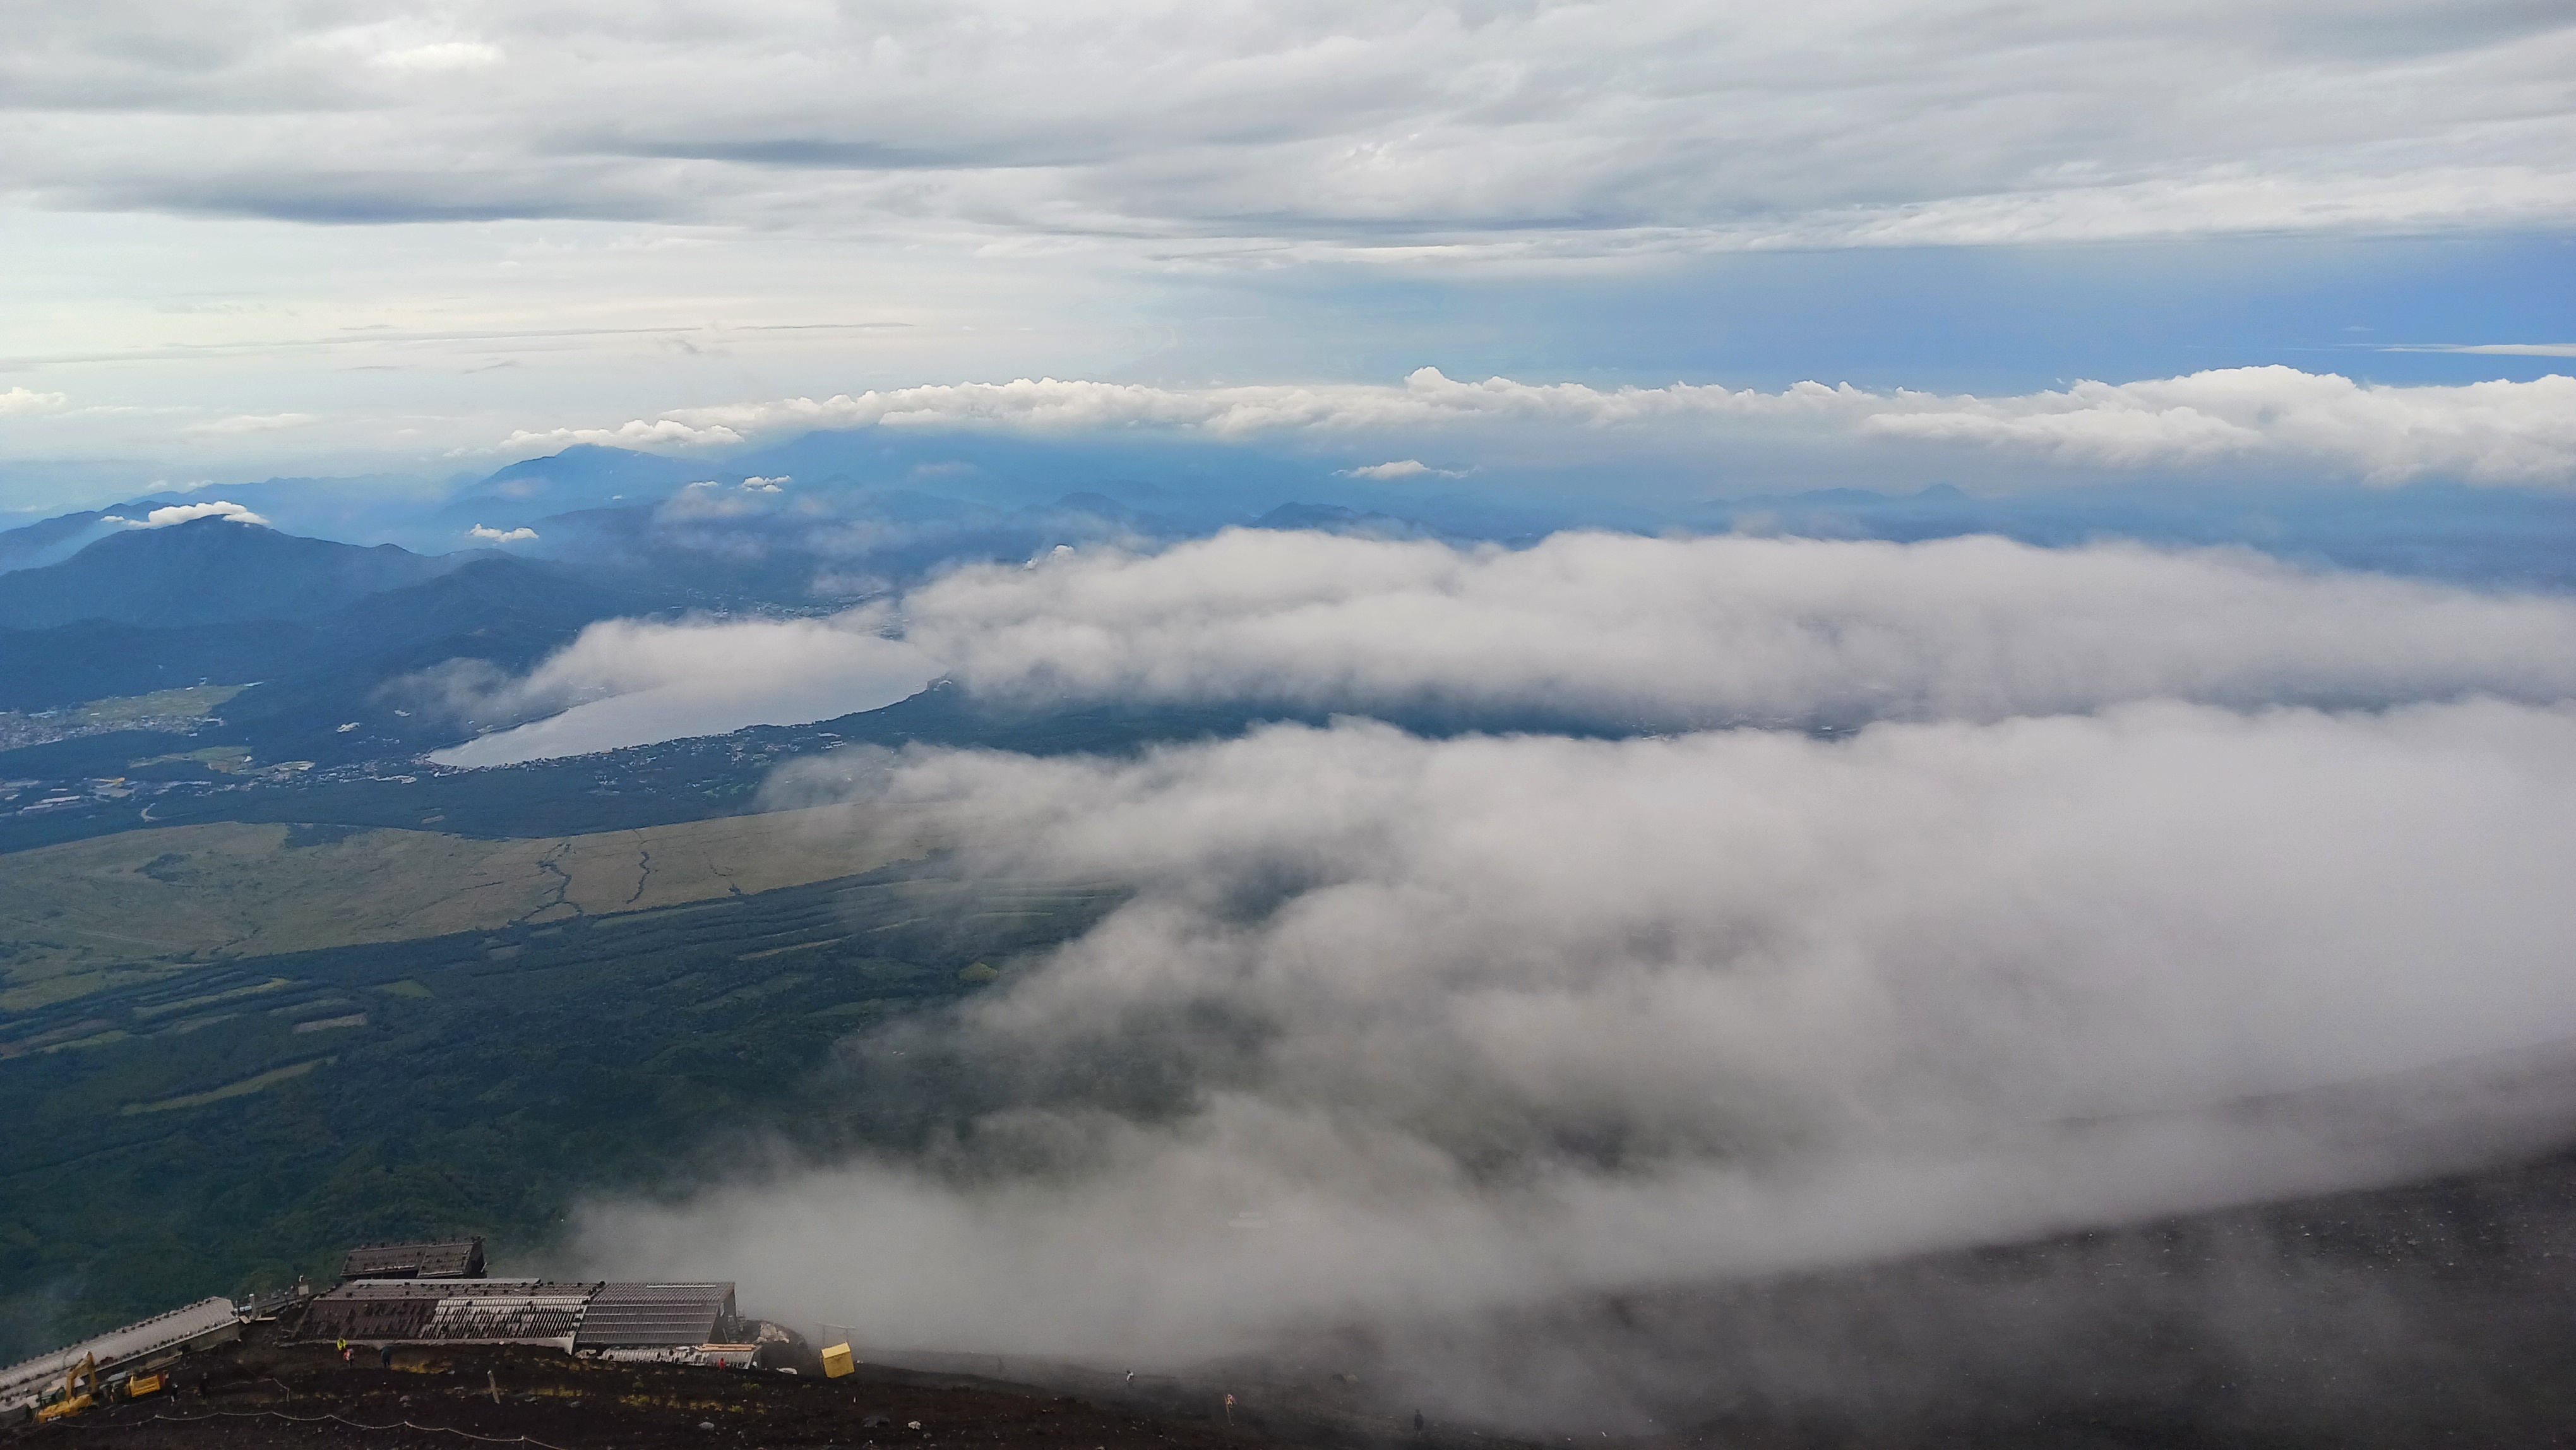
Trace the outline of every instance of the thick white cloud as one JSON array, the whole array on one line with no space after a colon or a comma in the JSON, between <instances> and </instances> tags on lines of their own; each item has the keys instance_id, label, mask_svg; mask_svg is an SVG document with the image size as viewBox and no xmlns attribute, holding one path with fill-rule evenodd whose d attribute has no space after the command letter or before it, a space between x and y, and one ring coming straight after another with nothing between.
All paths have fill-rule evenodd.
<instances>
[{"instance_id":1,"label":"thick white cloud","mask_svg":"<svg viewBox=\"0 0 2576 1450\"><path fill-rule=\"evenodd\" d=\"M2063 390L1988 398L1801 383L1776 393L1684 384L1651 389L1456 381L1425 367L1400 385L1269 385L1181 389L1057 379L919 387L690 409L650 422L512 434L500 446L519 451L574 444L716 446L824 427L1006 428L1075 433L1154 427L1236 440L1278 435L1554 427L1693 435L1751 430L1974 444L2095 468L2198 467L2222 462L2290 465L2390 484L2427 477L2522 485L2576 483L2576 378L2560 375L2452 386L2379 386L2274 364L2121 384L2082 382ZM1352 471L1382 480L1412 472L1407 460Z\"/></svg>"},{"instance_id":2,"label":"thick white cloud","mask_svg":"<svg viewBox=\"0 0 2576 1450\"><path fill-rule=\"evenodd\" d=\"M2436 475L2487 483L2564 483L2576 479L2576 378L2553 374L2528 382L2494 381L2447 387L2376 386L2275 366L2217 371L2115 386L2092 382L2023 398L1920 400L1920 406L1875 412L1862 425L1869 433L1915 439L1955 439L2024 448L2073 461L2117 466L2199 462L2222 457L2290 456L2333 461L2378 484Z\"/></svg>"},{"instance_id":3,"label":"thick white cloud","mask_svg":"<svg viewBox=\"0 0 2576 1450\"><path fill-rule=\"evenodd\" d=\"M534 541L540 536L532 527L523 526L507 529L492 528L478 523L467 529L467 537L490 543L505 543Z\"/></svg>"},{"instance_id":4,"label":"thick white cloud","mask_svg":"<svg viewBox=\"0 0 2576 1450\"><path fill-rule=\"evenodd\" d=\"M1100 551L950 575L902 601L903 642L876 638L892 608L824 621L601 627L503 700L679 682L737 699L904 659L997 700L1289 698L1330 709L1427 707L1552 716L1631 732L1721 720L1874 720L1840 740L1751 728L1605 740L1534 734L1422 738L1356 719L1101 760L933 750L839 752L782 771L771 804L854 798L949 842L967 880L1079 887L1117 905L1072 942L1024 955L954 1017L910 1016L842 1044L850 1100L978 1104L917 1151L737 1173L690 1202L592 1205L574 1248L595 1271L733 1277L774 1310L892 1342L1149 1361L1200 1358L1334 1322L1393 1320L2040 1234L2275 1194L2390 1180L2536 1146L2576 1109L2507 1055L2576 1040L2563 883L2576 867L2576 604L2294 570L2244 552L1563 535L1519 552L1241 530L1146 558ZM1562 1415L1489 1364L1484 1413Z\"/></svg>"},{"instance_id":5,"label":"thick white cloud","mask_svg":"<svg viewBox=\"0 0 2576 1450\"><path fill-rule=\"evenodd\" d=\"M243 505L223 500L211 500L200 503L164 506L150 510L142 520L124 520L109 516L112 521L130 523L142 527L163 527L209 517L222 518L245 524L266 525L270 521Z\"/></svg>"},{"instance_id":6,"label":"thick white cloud","mask_svg":"<svg viewBox=\"0 0 2576 1450\"><path fill-rule=\"evenodd\" d=\"M904 603L907 639L968 689L997 698L1280 699L1329 709L1444 708L1554 716L1651 729L1734 722L1932 718L1994 719L2164 696L2227 704L2373 704L2487 693L2548 701L2576 696L2576 602L2546 597L2506 597L2365 575L2304 573L2245 551L2173 553L2122 544L2054 551L1986 537L1908 544L1564 533L1522 551L1239 529L1147 557L1093 551L1035 567L965 569L914 592Z\"/></svg>"},{"instance_id":7,"label":"thick white cloud","mask_svg":"<svg viewBox=\"0 0 2576 1450\"><path fill-rule=\"evenodd\" d=\"M488 766L582 754L669 739L725 733L751 725L803 723L890 704L920 689L929 676L911 647L878 634L883 614L860 609L833 620L701 620L672 625L623 620L598 622L522 680L502 680L483 670L454 669L403 685L403 690L471 721L504 727L432 756L441 765Z\"/></svg>"},{"instance_id":8,"label":"thick white cloud","mask_svg":"<svg viewBox=\"0 0 2576 1450\"><path fill-rule=\"evenodd\" d=\"M2381 1076L2576 1036L2564 883L2576 865L2576 712L2485 702L2350 717L2147 703L2088 717L1877 726L1842 744L1750 730L1661 740L1415 739L1375 725L1291 728L1119 762L916 751L890 760L864 798L936 821L972 874L1125 888L1127 902L1070 946L1016 965L952 1027L903 1025L849 1045L854 1097L918 1071L1002 1105L925 1155L755 1177L678 1208L601 1207L585 1245L621 1271L736 1276L757 1300L891 1344L1194 1359L1302 1325L1427 1313L1991 1240L2468 1162L2509 1136L2503 1066L2413 1082ZM2379 1088L2243 1110L2233 1102L2369 1079ZM818 764L781 798L841 793Z\"/></svg>"},{"instance_id":9,"label":"thick white cloud","mask_svg":"<svg viewBox=\"0 0 2576 1450\"><path fill-rule=\"evenodd\" d=\"M2127 544L2054 551L1986 537L1908 544L1563 533L1523 550L1236 529L1152 555L1062 550L1031 566L976 566L836 619L617 621L596 625L520 683L474 682L459 709L489 726L574 707L441 753L448 764L495 764L767 723L800 723L888 703L937 674L1005 708L1071 699L1179 703L1250 701L1328 711L1384 712L1472 725L1667 731L1736 724L1849 726L1880 719L1996 720L2168 697L2231 706L2376 706L2487 695L2541 703L2576 698L2576 602L2548 596L2507 596L2375 576L2301 571L2246 551L2165 552Z\"/></svg>"},{"instance_id":10,"label":"thick white cloud","mask_svg":"<svg viewBox=\"0 0 2576 1450\"><path fill-rule=\"evenodd\" d=\"M19 384L0 392L0 416L23 413L35 413L59 410L67 405L68 399L65 394L53 392L37 392Z\"/></svg>"},{"instance_id":11,"label":"thick white cloud","mask_svg":"<svg viewBox=\"0 0 2576 1450\"><path fill-rule=\"evenodd\" d=\"M1015 0L890 10L684 0L645 9L471 1L435 12L364 0L183 15L128 0L17 15L0 91L29 121L4 157L19 192L51 202L350 220L531 216L754 220L1011 247L1076 243L1220 265L1347 253L1448 262L1774 246L1877 245L2554 224L2576 216L2570 136L2576 29L2552 9L2498 0L2188 4L2122 13L1853 0L1798 11L1618 2L1584 6L1038 4Z\"/></svg>"},{"instance_id":12,"label":"thick white cloud","mask_svg":"<svg viewBox=\"0 0 2576 1450\"><path fill-rule=\"evenodd\" d=\"M1343 476L1359 477L1379 481L1396 481L1411 478L1434 477L1459 477L1461 472L1434 468L1414 459L1404 459L1379 464L1358 466L1340 471Z\"/></svg>"}]
</instances>

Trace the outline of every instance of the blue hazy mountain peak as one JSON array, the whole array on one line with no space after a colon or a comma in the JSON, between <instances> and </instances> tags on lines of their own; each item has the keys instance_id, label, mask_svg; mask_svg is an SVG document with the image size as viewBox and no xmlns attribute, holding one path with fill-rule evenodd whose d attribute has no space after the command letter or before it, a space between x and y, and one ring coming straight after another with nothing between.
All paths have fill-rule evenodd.
<instances>
[{"instance_id":1,"label":"blue hazy mountain peak","mask_svg":"<svg viewBox=\"0 0 2576 1450\"><path fill-rule=\"evenodd\" d=\"M125 530L100 539L61 562L0 575L0 628L44 628L93 619L158 626L199 625L263 619L312 619L368 595L425 581L478 556L463 553L429 558L391 544L369 547L290 535L265 527L210 517L158 528Z\"/></svg>"}]
</instances>

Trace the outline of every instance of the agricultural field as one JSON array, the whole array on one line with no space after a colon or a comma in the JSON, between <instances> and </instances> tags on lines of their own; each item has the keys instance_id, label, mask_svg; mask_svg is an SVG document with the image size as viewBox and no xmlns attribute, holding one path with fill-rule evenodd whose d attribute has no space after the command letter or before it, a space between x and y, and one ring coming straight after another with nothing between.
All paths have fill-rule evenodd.
<instances>
[{"instance_id":1,"label":"agricultural field","mask_svg":"<svg viewBox=\"0 0 2576 1450\"><path fill-rule=\"evenodd\" d=\"M164 719L175 720L202 718L232 699L249 686L209 684L156 691L141 695L96 700L60 713L67 718L84 725L125 725L138 720Z\"/></svg>"},{"instance_id":2,"label":"agricultural field","mask_svg":"<svg viewBox=\"0 0 2576 1450\"><path fill-rule=\"evenodd\" d=\"M926 849L907 822L843 807L823 807L540 839L478 839L427 830L281 824L212 823L133 832L16 853L0 878L0 1013L70 1000L124 981L164 976L212 961L406 939L649 909L853 875Z\"/></svg>"},{"instance_id":3,"label":"agricultural field","mask_svg":"<svg viewBox=\"0 0 2576 1450\"><path fill-rule=\"evenodd\" d=\"M0 711L0 750L21 748L83 736L130 730L185 731L248 687L239 685L200 685L151 692L143 695L100 699L69 707L36 712Z\"/></svg>"}]
</instances>

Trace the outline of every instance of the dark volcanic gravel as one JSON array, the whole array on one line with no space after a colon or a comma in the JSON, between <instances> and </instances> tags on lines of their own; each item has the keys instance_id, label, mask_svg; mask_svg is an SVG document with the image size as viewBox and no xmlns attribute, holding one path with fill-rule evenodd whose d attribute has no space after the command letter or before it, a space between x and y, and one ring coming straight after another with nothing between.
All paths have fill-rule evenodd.
<instances>
[{"instance_id":1,"label":"dark volcanic gravel","mask_svg":"<svg viewBox=\"0 0 2576 1450\"><path fill-rule=\"evenodd\" d=\"M44 1425L0 1431L0 1446L101 1450L193 1450L199 1447L312 1447L463 1450L492 1443L627 1450L840 1447L851 1450L1263 1450L1269 1441L1208 1421L1140 1415L1042 1391L974 1384L869 1366L836 1381L813 1374L591 1363L550 1351L503 1347L402 1351L393 1369L377 1367L369 1353L353 1367L328 1348L245 1345L192 1357L176 1367L174 1391Z\"/></svg>"}]
</instances>

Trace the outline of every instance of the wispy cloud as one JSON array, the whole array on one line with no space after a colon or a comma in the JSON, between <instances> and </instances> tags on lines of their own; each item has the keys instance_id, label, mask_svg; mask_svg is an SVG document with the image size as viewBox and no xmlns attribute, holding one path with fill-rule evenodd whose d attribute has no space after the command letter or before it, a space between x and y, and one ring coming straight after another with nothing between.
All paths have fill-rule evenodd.
<instances>
[{"instance_id":1,"label":"wispy cloud","mask_svg":"<svg viewBox=\"0 0 2576 1450\"><path fill-rule=\"evenodd\" d=\"M229 436L279 431L302 427L318 421L318 416L297 411L262 415L242 414L192 425L183 430L189 434L207 436Z\"/></svg>"},{"instance_id":2,"label":"wispy cloud","mask_svg":"<svg viewBox=\"0 0 2576 1450\"><path fill-rule=\"evenodd\" d=\"M2378 351L2400 353L2404 352L2576 358L2576 343L2491 343L2487 344L2392 344L2379 346Z\"/></svg>"}]
</instances>

